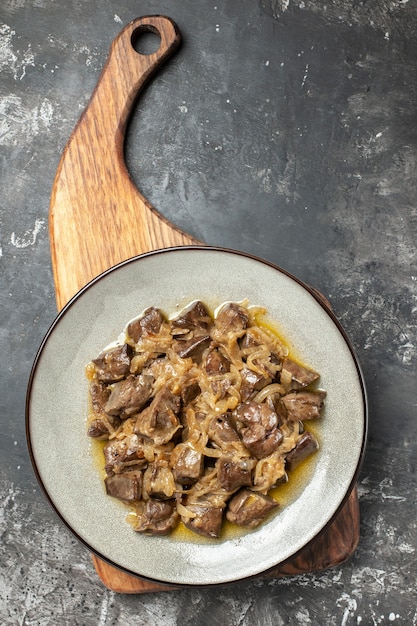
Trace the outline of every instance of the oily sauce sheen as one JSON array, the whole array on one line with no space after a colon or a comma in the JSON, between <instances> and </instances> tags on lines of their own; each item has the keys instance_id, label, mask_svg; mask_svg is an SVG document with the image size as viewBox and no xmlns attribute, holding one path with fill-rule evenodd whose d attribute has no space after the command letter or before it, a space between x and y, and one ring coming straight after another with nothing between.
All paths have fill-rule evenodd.
<instances>
[{"instance_id":1,"label":"oily sauce sheen","mask_svg":"<svg viewBox=\"0 0 417 626\"><path fill-rule=\"evenodd\" d=\"M227 302L212 313L202 301L193 301L172 319L153 306L129 323L118 341L102 351L86 368L90 406L87 426L94 466L100 472L108 496L119 501L127 510L126 520L135 532L151 535L169 535L176 541L209 541L235 538L258 527L293 501L307 487L318 458L318 425L322 416L326 392L319 389L319 374L305 365L291 353L288 344L274 324L266 319L266 310L243 303Z\"/></svg>"}]
</instances>

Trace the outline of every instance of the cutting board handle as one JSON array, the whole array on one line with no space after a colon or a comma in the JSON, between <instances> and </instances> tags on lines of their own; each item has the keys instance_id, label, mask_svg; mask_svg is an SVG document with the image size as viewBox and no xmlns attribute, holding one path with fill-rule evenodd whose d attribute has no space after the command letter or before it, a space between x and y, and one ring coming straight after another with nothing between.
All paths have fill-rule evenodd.
<instances>
[{"instance_id":1,"label":"cutting board handle","mask_svg":"<svg viewBox=\"0 0 417 626\"><path fill-rule=\"evenodd\" d=\"M171 19L163 16L146 16L134 20L125 27L113 41L108 57L95 89L64 150L56 174L51 194L49 223L50 229L51 254L58 308L62 308L71 297L88 282L113 265L138 254L165 247L200 243L164 219L143 196L130 178L124 159L124 141L128 122L137 98L145 84L153 74L179 47L181 38L178 28ZM135 47L135 42L146 30L157 34L160 39L159 48L150 54L139 53ZM106 246L97 243L106 241Z\"/></svg>"},{"instance_id":2,"label":"cutting board handle","mask_svg":"<svg viewBox=\"0 0 417 626\"><path fill-rule=\"evenodd\" d=\"M201 243L184 233L164 219L140 193L130 179L124 160L123 145L128 121L136 99L145 83L164 61L179 47L180 36L174 23L166 17L153 16L136 19L124 28L111 45L108 59L91 99L75 128L63 152L53 185L50 207L50 230L51 256L57 303L59 310L87 282L116 263L135 255L164 247ZM359 537L359 511L356 487L338 516L320 537L289 562L280 566L268 575L279 576L315 571L341 563L353 553ZM162 590L168 587L127 575L95 556L94 563L101 580L112 590L125 593L139 593ZM158 32L161 41L158 50L150 55L139 54L134 47L134 39L144 31Z\"/></svg>"},{"instance_id":3,"label":"cutting board handle","mask_svg":"<svg viewBox=\"0 0 417 626\"><path fill-rule=\"evenodd\" d=\"M137 98L144 85L158 67L175 52L181 43L181 36L177 26L170 18L156 15L138 18L129 23L112 42L108 58L100 79L92 96L90 104L85 113L90 116L94 115L97 125L105 124L107 134L107 140L111 140L108 131L113 130L113 140L116 145L123 165L123 144L127 124ZM135 43L142 33L150 32L160 36L160 45L155 52L148 54L139 53L135 47ZM108 107L111 102L111 111ZM103 109L102 104L106 105Z\"/></svg>"}]
</instances>

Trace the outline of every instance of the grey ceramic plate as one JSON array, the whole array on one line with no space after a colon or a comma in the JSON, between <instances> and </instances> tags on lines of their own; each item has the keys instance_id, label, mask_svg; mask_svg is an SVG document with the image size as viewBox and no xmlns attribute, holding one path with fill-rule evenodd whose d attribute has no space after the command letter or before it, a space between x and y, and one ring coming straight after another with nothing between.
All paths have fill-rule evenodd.
<instances>
[{"instance_id":1,"label":"grey ceramic plate","mask_svg":"<svg viewBox=\"0 0 417 626\"><path fill-rule=\"evenodd\" d=\"M164 250L140 256L119 265L101 275L77 294L58 316L44 339L34 363L27 395L27 436L35 472L50 502L66 525L95 554L128 572L158 581L186 585L206 585L233 581L258 574L288 559L314 538L332 519L348 495L356 479L364 448L366 429L366 403L364 385L357 360L341 326L312 290L282 270L260 259L226 249L190 247ZM302 360L321 373L320 387L327 391L326 409L318 433L320 447L305 483L275 517L254 531L222 541L187 541L165 537L150 537L134 533L125 521L126 509L104 493L103 483L91 454L91 441L86 437L87 387L84 366L118 336L128 321L153 304L170 315L195 299L201 299L213 309L224 301L248 299L250 304L264 306Z\"/></svg>"}]
</instances>

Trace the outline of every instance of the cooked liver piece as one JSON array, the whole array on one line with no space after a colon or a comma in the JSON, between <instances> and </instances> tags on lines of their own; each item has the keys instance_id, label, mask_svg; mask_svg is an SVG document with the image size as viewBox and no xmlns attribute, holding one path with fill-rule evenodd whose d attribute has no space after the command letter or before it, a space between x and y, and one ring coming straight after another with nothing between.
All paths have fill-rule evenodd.
<instances>
[{"instance_id":1,"label":"cooked liver piece","mask_svg":"<svg viewBox=\"0 0 417 626\"><path fill-rule=\"evenodd\" d=\"M262 375L257 373L250 369L245 367L240 372L242 379L242 384L240 388L240 391L242 402L246 402L254 397L258 391L268 384L269 380Z\"/></svg>"},{"instance_id":2,"label":"cooked liver piece","mask_svg":"<svg viewBox=\"0 0 417 626\"><path fill-rule=\"evenodd\" d=\"M270 455L277 449L283 437L283 436L279 429L275 427L268 432L260 423L254 423L247 427L243 428L240 432L243 443L251 454L257 458L260 459Z\"/></svg>"},{"instance_id":3,"label":"cooked liver piece","mask_svg":"<svg viewBox=\"0 0 417 626\"><path fill-rule=\"evenodd\" d=\"M290 393L283 397L281 401L287 412L287 420L292 421L300 421L320 418L326 395L326 393L322 391L301 391Z\"/></svg>"},{"instance_id":4,"label":"cooked liver piece","mask_svg":"<svg viewBox=\"0 0 417 626\"><path fill-rule=\"evenodd\" d=\"M129 375L125 380L115 383L112 390L108 401L105 406L106 413L110 415L120 415L120 417L125 418L139 412L151 397L152 389L153 377L146 374L141 374L137 376Z\"/></svg>"},{"instance_id":5,"label":"cooked liver piece","mask_svg":"<svg viewBox=\"0 0 417 626\"><path fill-rule=\"evenodd\" d=\"M199 363L201 362L202 356L203 351L210 345L211 339L209 335L198 336L186 341L177 340L173 347L177 354L182 358L191 358L194 362Z\"/></svg>"},{"instance_id":6,"label":"cooked liver piece","mask_svg":"<svg viewBox=\"0 0 417 626\"><path fill-rule=\"evenodd\" d=\"M215 330L214 335L216 339L227 336L230 332L238 336L246 329L249 321L248 315L245 309L236 303L230 303L221 308L215 320Z\"/></svg>"},{"instance_id":7,"label":"cooked liver piece","mask_svg":"<svg viewBox=\"0 0 417 626\"><path fill-rule=\"evenodd\" d=\"M283 438L282 434L277 427L278 419L276 412L266 404L250 401L239 405L235 410L233 414L237 428L242 441L251 454L260 459L274 452Z\"/></svg>"},{"instance_id":8,"label":"cooked liver piece","mask_svg":"<svg viewBox=\"0 0 417 626\"><path fill-rule=\"evenodd\" d=\"M311 432L305 431L297 442L295 447L286 455L286 469L290 471L295 469L303 461L316 451L319 447L317 440Z\"/></svg>"},{"instance_id":9,"label":"cooked liver piece","mask_svg":"<svg viewBox=\"0 0 417 626\"><path fill-rule=\"evenodd\" d=\"M233 496L229 503L226 518L235 524L252 528L256 527L263 521L270 512L278 506L277 502L271 498L262 494L254 492L248 489L244 489Z\"/></svg>"},{"instance_id":10,"label":"cooked liver piece","mask_svg":"<svg viewBox=\"0 0 417 626\"><path fill-rule=\"evenodd\" d=\"M143 458L143 454L140 439L134 434L126 437L122 440L113 439L106 444L103 450L105 461L105 469L108 474L111 474L112 472L119 473L124 463L128 463L132 461L136 461L138 462Z\"/></svg>"},{"instance_id":11,"label":"cooked liver piece","mask_svg":"<svg viewBox=\"0 0 417 626\"><path fill-rule=\"evenodd\" d=\"M131 502L140 500L142 491L142 471L128 471L123 473L106 477L104 483L105 481L106 490L107 494L118 499Z\"/></svg>"},{"instance_id":12,"label":"cooked liver piece","mask_svg":"<svg viewBox=\"0 0 417 626\"><path fill-rule=\"evenodd\" d=\"M138 514L138 521L134 529L137 532L152 535L168 535L177 525L179 518L174 500L169 500L161 501L153 499L148 499L142 510Z\"/></svg>"},{"instance_id":13,"label":"cooked liver piece","mask_svg":"<svg viewBox=\"0 0 417 626\"><path fill-rule=\"evenodd\" d=\"M233 415L237 423L241 423L246 426L256 423L259 423L268 431L277 426L278 420L275 411L265 404L252 401L248 402L242 403L236 408Z\"/></svg>"},{"instance_id":14,"label":"cooked liver piece","mask_svg":"<svg viewBox=\"0 0 417 626\"><path fill-rule=\"evenodd\" d=\"M145 311L141 317L133 321L128 325L127 332L129 336L136 344L143 334L157 334L159 331L164 320L163 316L160 310L154 307L150 307Z\"/></svg>"},{"instance_id":15,"label":"cooked liver piece","mask_svg":"<svg viewBox=\"0 0 417 626\"><path fill-rule=\"evenodd\" d=\"M197 451L189 444L187 442L178 444L171 454L171 465L174 478L177 483L188 486L194 484L201 476L203 472L203 465L204 459L203 454Z\"/></svg>"},{"instance_id":16,"label":"cooked liver piece","mask_svg":"<svg viewBox=\"0 0 417 626\"><path fill-rule=\"evenodd\" d=\"M115 347L108 351L103 353L93 361L96 367L96 373L97 379L103 382L108 383L116 382L121 380L129 373L130 367L130 362L132 354L132 348L125 343L124 345Z\"/></svg>"},{"instance_id":17,"label":"cooked liver piece","mask_svg":"<svg viewBox=\"0 0 417 626\"><path fill-rule=\"evenodd\" d=\"M241 440L233 426L229 415L223 413L222 415L213 417L209 424L208 433L210 440L216 444L220 448L224 448L232 442L238 442Z\"/></svg>"},{"instance_id":18,"label":"cooked liver piece","mask_svg":"<svg viewBox=\"0 0 417 626\"><path fill-rule=\"evenodd\" d=\"M230 362L222 354L216 347L209 352L205 358L204 368L208 375L212 376L221 374L229 372L230 368Z\"/></svg>"},{"instance_id":19,"label":"cooked liver piece","mask_svg":"<svg viewBox=\"0 0 417 626\"><path fill-rule=\"evenodd\" d=\"M172 331L171 330L173 336L180 335L189 332L194 331L194 334L207 334L208 329L212 326L212 321L209 313L204 304L200 300L193 303L181 313L179 317L171 321Z\"/></svg>"},{"instance_id":20,"label":"cooked liver piece","mask_svg":"<svg viewBox=\"0 0 417 626\"><path fill-rule=\"evenodd\" d=\"M199 384L196 382L183 387L181 391L181 400L184 406L185 406L191 402L200 394L201 390Z\"/></svg>"},{"instance_id":21,"label":"cooked liver piece","mask_svg":"<svg viewBox=\"0 0 417 626\"><path fill-rule=\"evenodd\" d=\"M143 491L144 497L154 498L158 500L163 500L172 498L176 489L174 478L171 470L168 466L167 462L161 462L155 461L145 470L143 478Z\"/></svg>"},{"instance_id":22,"label":"cooked liver piece","mask_svg":"<svg viewBox=\"0 0 417 626\"><path fill-rule=\"evenodd\" d=\"M187 508L197 515L193 518L188 518L182 517L182 520L186 527L203 536L214 538L218 538L220 534L223 516L223 508L215 507L204 504L187 504Z\"/></svg>"},{"instance_id":23,"label":"cooked liver piece","mask_svg":"<svg viewBox=\"0 0 417 626\"><path fill-rule=\"evenodd\" d=\"M231 458L226 457L222 457L217 461L218 475L218 481L221 488L228 492L232 492L243 486L247 486L251 485L252 477L252 471L256 462L251 459L239 459L235 461Z\"/></svg>"},{"instance_id":24,"label":"cooked liver piece","mask_svg":"<svg viewBox=\"0 0 417 626\"><path fill-rule=\"evenodd\" d=\"M103 414L102 416L97 418L92 421L88 429L87 433L89 437L97 439L106 440L113 431L114 428L118 426L120 422L119 418Z\"/></svg>"},{"instance_id":25,"label":"cooked liver piece","mask_svg":"<svg viewBox=\"0 0 417 626\"><path fill-rule=\"evenodd\" d=\"M252 332L250 328L249 328L242 338L239 340L239 344L242 350L250 347L254 347L259 345L259 341L257 337L255 337L253 332Z\"/></svg>"},{"instance_id":26,"label":"cooked liver piece","mask_svg":"<svg viewBox=\"0 0 417 626\"><path fill-rule=\"evenodd\" d=\"M282 372L289 372L291 375L291 382L290 389L297 390L306 387L317 380L319 379L319 374L302 366L289 358L285 358L282 365Z\"/></svg>"},{"instance_id":27,"label":"cooked liver piece","mask_svg":"<svg viewBox=\"0 0 417 626\"><path fill-rule=\"evenodd\" d=\"M110 395L110 391L109 387L102 382L98 381L93 381L90 386L90 395L93 409L96 414L100 414L105 412L105 406L107 402Z\"/></svg>"},{"instance_id":28,"label":"cooked liver piece","mask_svg":"<svg viewBox=\"0 0 417 626\"><path fill-rule=\"evenodd\" d=\"M177 416L181 406L181 402L180 397L174 394L167 388L162 388L155 396L150 405L143 410L137 417L134 429L135 433L141 435L154 441L155 445L160 445L171 440L175 433L181 426Z\"/></svg>"}]
</instances>

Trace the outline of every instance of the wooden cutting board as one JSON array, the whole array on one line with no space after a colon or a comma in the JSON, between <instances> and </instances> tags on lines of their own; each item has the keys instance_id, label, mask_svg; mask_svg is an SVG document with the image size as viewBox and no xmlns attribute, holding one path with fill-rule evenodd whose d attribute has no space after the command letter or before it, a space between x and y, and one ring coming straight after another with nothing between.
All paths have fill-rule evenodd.
<instances>
[{"instance_id":1,"label":"wooden cutting board","mask_svg":"<svg viewBox=\"0 0 417 626\"><path fill-rule=\"evenodd\" d=\"M114 40L106 63L90 101L77 124L65 148L54 180L50 204L50 243L57 304L59 311L88 282L110 267L135 255L166 247L202 244L165 220L140 193L130 178L124 160L124 140L128 121L137 98L148 79L179 48L181 37L174 21L162 16L147 16L135 20L126 26ZM341 563L351 556L357 545L359 537L359 510L356 486L341 510L325 531L293 559L261 576L276 577L318 571ZM123 572L94 555L93 560L97 573L105 585L116 592L139 593L171 589L174 587L149 581ZM157 51L148 55L137 52L136 42L144 32L152 32L160 37L160 45Z\"/></svg>"}]
</instances>

